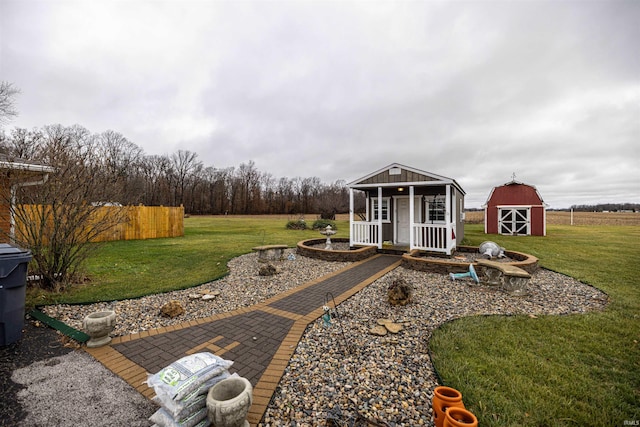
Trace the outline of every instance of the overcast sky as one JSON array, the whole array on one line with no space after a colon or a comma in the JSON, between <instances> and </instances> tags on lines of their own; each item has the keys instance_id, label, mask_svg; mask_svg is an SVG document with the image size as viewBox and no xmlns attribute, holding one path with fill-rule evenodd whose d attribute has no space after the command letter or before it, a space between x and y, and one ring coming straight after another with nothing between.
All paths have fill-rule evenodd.
<instances>
[{"instance_id":1,"label":"overcast sky","mask_svg":"<svg viewBox=\"0 0 640 427\"><path fill-rule=\"evenodd\" d=\"M222 168L254 161L257 169L277 177L317 177L327 184L343 178L347 183L395 162L456 179L467 193L466 207L481 207L493 187L515 179L535 186L552 209L603 202L640 202L640 1L458 1L454 2L312 1L68 1L0 0L0 79L13 83L22 92L16 99L20 115L10 125L30 128L53 124L80 124L96 134L109 129L119 132L150 154L170 154L180 149L194 151L205 165Z\"/></svg>"}]
</instances>

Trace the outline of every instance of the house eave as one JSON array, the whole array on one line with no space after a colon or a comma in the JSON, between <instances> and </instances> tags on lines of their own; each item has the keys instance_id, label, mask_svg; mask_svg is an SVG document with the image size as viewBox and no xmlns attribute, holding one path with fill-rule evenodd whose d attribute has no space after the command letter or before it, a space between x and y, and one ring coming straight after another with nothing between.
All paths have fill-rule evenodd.
<instances>
[{"instance_id":1,"label":"house eave","mask_svg":"<svg viewBox=\"0 0 640 427\"><path fill-rule=\"evenodd\" d=\"M465 191L453 180L448 180L446 181L428 181L406 182L385 183L369 184L359 184L349 185L346 187L358 190L368 190L375 189L379 187L384 188L390 188L407 187L411 186L416 187L426 187L443 186L450 185L456 188L462 195L466 195Z\"/></svg>"},{"instance_id":2,"label":"house eave","mask_svg":"<svg viewBox=\"0 0 640 427\"><path fill-rule=\"evenodd\" d=\"M15 162L0 161L0 169L11 170L15 170L28 172L43 173L51 173L55 172L55 168L48 166L35 164Z\"/></svg>"}]
</instances>

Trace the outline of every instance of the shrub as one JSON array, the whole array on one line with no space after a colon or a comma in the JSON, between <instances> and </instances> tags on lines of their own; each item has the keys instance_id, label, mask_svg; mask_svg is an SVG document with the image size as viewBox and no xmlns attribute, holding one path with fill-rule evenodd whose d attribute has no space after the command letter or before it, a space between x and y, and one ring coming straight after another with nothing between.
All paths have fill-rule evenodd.
<instances>
[{"instance_id":1,"label":"shrub","mask_svg":"<svg viewBox=\"0 0 640 427\"><path fill-rule=\"evenodd\" d=\"M334 221L329 220L325 219L317 219L313 224L312 229L315 230L325 229L330 224L333 230L337 230L337 228Z\"/></svg>"},{"instance_id":2,"label":"shrub","mask_svg":"<svg viewBox=\"0 0 640 427\"><path fill-rule=\"evenodd\" d=\"M303 219L299 219L299 220L289 220L286 226L287 229L296 230L303 230L307 229L307 225L305 221Z\"/></svg>"}]
</instances>

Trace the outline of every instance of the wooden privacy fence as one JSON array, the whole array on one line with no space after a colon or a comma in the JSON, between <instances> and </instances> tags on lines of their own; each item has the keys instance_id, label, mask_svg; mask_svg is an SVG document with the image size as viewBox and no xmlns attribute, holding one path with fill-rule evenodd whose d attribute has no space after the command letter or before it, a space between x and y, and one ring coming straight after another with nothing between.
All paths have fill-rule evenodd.
<instances>
[{"instance_id":1,"label":"wooden privacy fence","mask_svg":"<svg viewBox=\"0 0 640 427\"><path fill-rule=\"evenodd\" d=\"M169 207L127 206L129 222L122 223L107 231L100 234L94 241L96 242L122 240L139 240L146 239L184 236L184 207ZM99 209L123 209L118 207L103 206Z\"/></svg>"},{"instance_id":2,"label":"wooden privacy fence","mask_svg":"<svg viewBox=\"0 0 640 427\"><path fill-rule=\"evenodd\" d=\"M125 210L125 216L129 221L124 221L99 234L90 241L99 242L123 240L136 240L171 237L177 237L184 236L184 207L171 207L127 206L123 207L113 206L102 206L96 208L92 213L92 217L99 221L99 219L106 216L110 216L110 210ZM17 229L21 228L19 223L16 223ZM35 206L27 206L32 209Z\"/></svg>"}]
</instances>

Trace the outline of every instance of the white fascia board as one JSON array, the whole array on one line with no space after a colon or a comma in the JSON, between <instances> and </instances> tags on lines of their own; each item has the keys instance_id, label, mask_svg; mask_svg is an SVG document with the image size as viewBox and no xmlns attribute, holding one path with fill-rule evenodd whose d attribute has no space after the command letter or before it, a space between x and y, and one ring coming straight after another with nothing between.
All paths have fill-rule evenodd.
<instances>
[{"instance_id":1,"label":"white fascia board","mask_svg":"<svg viewBox=\"0 0 640 427\"><path fill-rule=\"evenodd\" d=\"M389 183L367 184L360 184L350 185L349 188L360 189L372 189L380 187L386 188L405 187L410 186L419 187L432 186L451 185L454 183L451 181L421 181L417 182L401 182Z\"/></svg>"},{"instance_id":2,"label":"white fascia board","mask_svg":"<svg viewBox=\"0 0 640 427\"><path fill-rule=\"evenodd\" d=\"M0 161L0 169L20 170L24 171L44 173L50 173L55 172L55 168L49 166L33 164L25 163L21 163Z\"/></svg>"},{"instance_id":3,"label":"white fascia board","mask_svg":"<svg viewBox=\"0 0 640 427\"><path fill-rule=\"evenodd\" d=\"M497 208L525 208L538 207L542 207L542 205L496 205Z\"/></svg>"},{"instance_id":4,"label":"white fascia board","mask_svg":"<svg viewBox=\"0 0 640 427\"><path fill-rule=\"evenodd\" d=\"M454 182L453 179L429 172L411 167L397 163L392 163L369 174L365 176L352 181L346 184L349 187L359 185L356 183L363 181L386 171L393 168L399 168L407 170L418 174L427 176L433 178L438 181ZM413 183L402 183L406 185L410 185Z\"/></svg>"}]
</instances>

